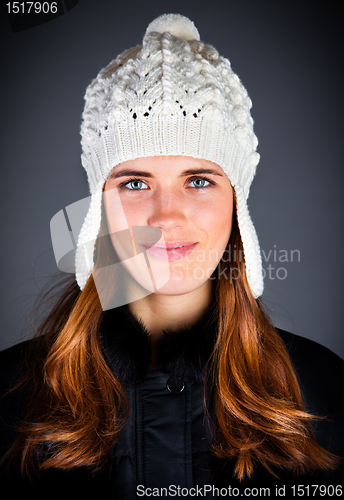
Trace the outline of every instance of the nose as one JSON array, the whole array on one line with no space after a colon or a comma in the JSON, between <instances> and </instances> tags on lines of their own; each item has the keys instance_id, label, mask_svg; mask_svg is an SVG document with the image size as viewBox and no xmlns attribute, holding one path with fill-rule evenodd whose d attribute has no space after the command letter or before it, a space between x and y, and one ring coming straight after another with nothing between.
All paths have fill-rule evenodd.
<instances>
[{"instance_id":1,"label":"nose","mask_svg":"<svg viewBox=\"0 0 344 500\"><path fill-rule=\"evenodd\" d=\"M172 190L163 189L156 192L153 199L152 210L148 220L148 225L151 226L156 227L164 231L171 231L186 224L187 220L184 203L181 195Z\"/></svg>"}]
</instances>

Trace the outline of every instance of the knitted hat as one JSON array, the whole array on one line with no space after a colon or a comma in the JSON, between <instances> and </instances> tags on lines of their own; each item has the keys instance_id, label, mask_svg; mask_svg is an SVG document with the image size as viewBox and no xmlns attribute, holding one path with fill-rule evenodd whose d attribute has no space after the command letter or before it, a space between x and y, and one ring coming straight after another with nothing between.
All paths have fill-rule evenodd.
<instances>
[{"instance_id":1,"label":"knitted hat","mask_svg":"<svg viewBox=\"0 0 344 500\"><path fill-rule=\"evenodd\" d=\"M238 223L243 244L247 277L254 296L259 297L263 291L262 264L258 239L248 211L247 202L250 187L260 158L256 150L258 142L253 130L253 121L250 115L251 101L238 77L232 70L229 61L219 55L215 48L202 42L195 26L188 18L177 14L164 14L150 23L144 36L142 45L126 50L101 71L87 88L81 129L82 163L87 173L91 194L91 203L79 235L76 256L76 279L82 290L94 266L93 259L94 245L100 229L101 217L102 188L112 168L125 161L137 158L165 155L182 155L211 161L221 166L228 177L236 193Z\"/></svg>"}]
</instances>

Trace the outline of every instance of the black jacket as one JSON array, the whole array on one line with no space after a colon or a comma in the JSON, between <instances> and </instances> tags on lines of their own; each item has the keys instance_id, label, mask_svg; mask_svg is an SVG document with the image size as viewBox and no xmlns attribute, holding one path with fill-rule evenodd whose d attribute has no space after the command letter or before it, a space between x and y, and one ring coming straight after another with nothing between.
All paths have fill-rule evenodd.
<instances>
[{"instance_id":1,"label":"black jacket","mask_svg":"<svg viewBox=\"0 0 344 500\"><path fill-rule=\"evenodd\" d=\"M288 489L291 497L293 485L322 484L343 485L344 468L334 473L319 473L311 476L296 478L281 470L276 470L278 478L272 476L258 466L252 479L240 483L232 478L233 463L217 459L209 452L213 439L213 424L210 413L205 412L203 400L205 367L214 342L216 327L215 323L203 321L191 328L165 334L158 351L157 370L149 371L151 352L147 330L129 312L128 306L104 312L101 330L101 340L105 359L126 389L130 405L130 418L118 437L107 467L94 476L85 468L78 468L71 471L50 470L33 479L31 484L20 479L19 470L12 471L12 476L1 475L1 485L11 484L11 491L25 486L26 496L29 491L46 493L47 486L69 498L83 491L96 494L98 498L118 498L122 500L161 495L188 498L197 497L216 498L224 495L224 488L238 488L240 493L248 494L246 488L270 487L270 497L274 498L276 487ZM303 392L307 410L328 418L312 424L317 441L325 448L344 457L344 362L335 354L317 343L278 329L278 331L288 350ZM6 396L0 400L0 435L2 450L9 446L15 437L13 425L19 418L23 403L23 395L21 391ZM0 353L0 393L4 394L11 383L23 373L21 366L30 340ZM164 490L154 490L154 488L167 488L166 495Z\"/></svg>"}]
</instances>

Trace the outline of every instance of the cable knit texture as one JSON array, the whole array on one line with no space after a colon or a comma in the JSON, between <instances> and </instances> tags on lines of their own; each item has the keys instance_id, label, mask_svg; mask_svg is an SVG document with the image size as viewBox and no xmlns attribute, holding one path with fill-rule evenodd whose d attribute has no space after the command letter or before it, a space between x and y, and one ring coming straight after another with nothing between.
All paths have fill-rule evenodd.
<instances>
[{"instance_id":1,"label":"cable knit texture","mask_svg":"<svg viewBox=\"0 0 344 500\"><path fill-rule=\"evenodd\" d=\"M181 155L208 160L220 165L227 175L236 193L239 226L244 246L244 254L249 282L254 295L258 297L263 292L262 264L257 236L247 208L247 198L260 156L256 151L258 142L253 130L253 122L250 112L252 103L245 89L226 58L220 56L213 46L201 42L197 29L188 18L175 14L167 14L155 19L147 28L142 45L126 50L100 72L87 89L81 130L82 142L82 163L87 173L92 198L89 210L79 236L76 260L76 277L80 288L84 287L93 267L93 244L86 246L86 242L94 242L99 232L102 188L112 168L122 162L137 158L164 155Z\"/></svg>"}]
</instances>

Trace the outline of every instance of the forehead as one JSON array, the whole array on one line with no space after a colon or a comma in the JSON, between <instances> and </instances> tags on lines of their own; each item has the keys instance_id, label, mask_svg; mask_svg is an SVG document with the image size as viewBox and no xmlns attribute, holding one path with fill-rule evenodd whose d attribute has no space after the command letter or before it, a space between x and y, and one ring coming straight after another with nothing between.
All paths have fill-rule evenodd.
<instances>
[{"instance_id":1,"label":"forehead","mask_svg":"<svg viewBox=\"0 0 344 500\"><path fill-rule=\"evenodd\" d=\"M121 163L113 168L109 175L116 178L116 177L124 175L131 175L130 172L135 171L148 173L152 176L164 175L167 173L170 175L190 175L200 173L206 173L214 175L222 176L226 175L220 166L213 162L208 160L195 158L187 156L156 156L150 157L138 158Z\"/></svg>"}]
</instances>

